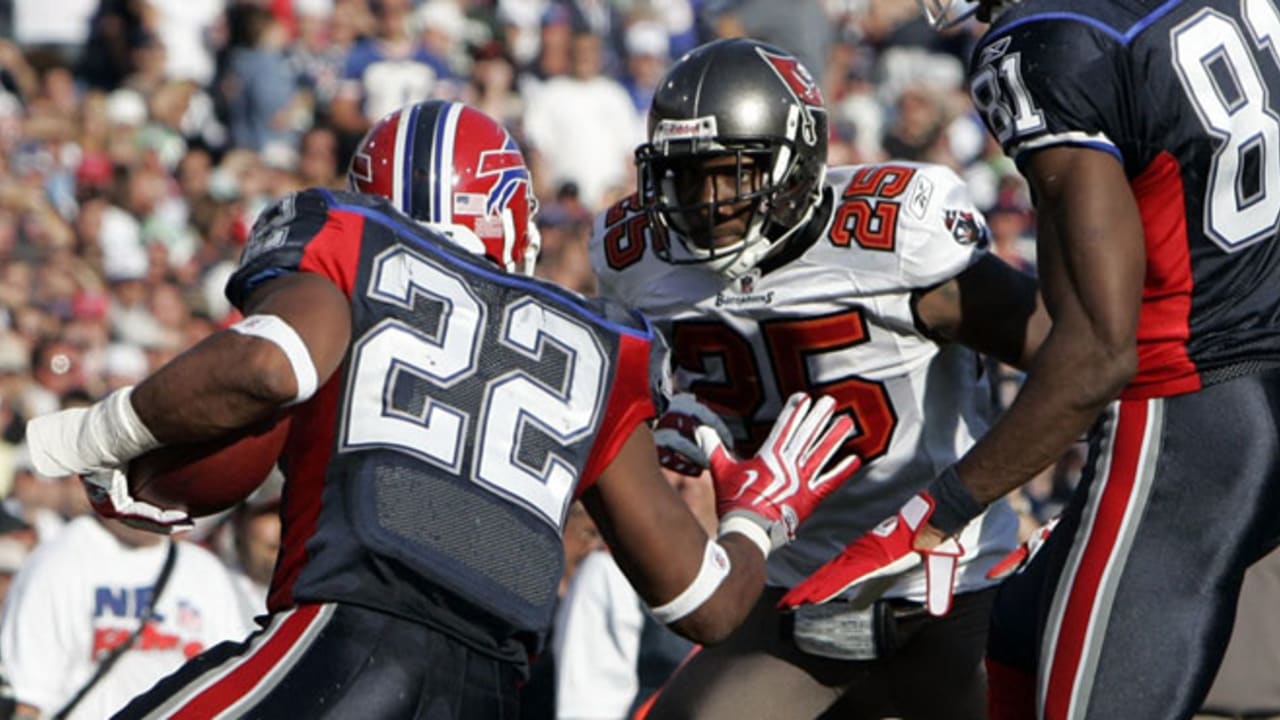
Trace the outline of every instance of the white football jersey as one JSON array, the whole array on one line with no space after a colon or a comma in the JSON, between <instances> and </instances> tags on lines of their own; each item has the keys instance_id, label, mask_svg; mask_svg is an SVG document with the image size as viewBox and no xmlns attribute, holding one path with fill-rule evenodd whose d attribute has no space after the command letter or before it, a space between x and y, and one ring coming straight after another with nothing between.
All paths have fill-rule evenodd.
<instances>
[{"instance_id":1,"label":"white football jersey","mask_svg":"<svg viewBox=\"0 0 1280 720\"><path fill-rule=\"evenodd\" d=\"M759 268L733 281L694 265L669 264L653 254L653 243L681 241L653 225L630 197L597 218L589 250L601 292L645 313L670 340L678 385L722 412L736 436L740 453L753 452L765 438L786 397L799 390L830 395L857 423L858 433L849 446L866 460L864 468L821 506L801 528L795 541L769 557L769 584L791 587L838 554L847 544L893 514L969 448L991 421L991 396L976 353L962 346L940 345L916 328L911 292L939 284L964 271L985 252L985 225L960 178L945 167L910 163L887 163L830 169L819 212L826 215L825 229L797 256L762 274ZM963 592L991 585L982 574L1016 545L1017 518L1005 502L999 500L960 534L965 555L957 586ZM900 580L886 595L923 601L925 588L922 571Z\"/></svg>"}]
</instances>

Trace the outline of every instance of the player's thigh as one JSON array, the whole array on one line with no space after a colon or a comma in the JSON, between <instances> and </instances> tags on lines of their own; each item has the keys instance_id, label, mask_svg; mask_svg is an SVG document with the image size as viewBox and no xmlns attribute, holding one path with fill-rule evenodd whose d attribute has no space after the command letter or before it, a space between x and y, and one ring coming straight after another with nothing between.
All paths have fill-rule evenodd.
<instances>
[{"instance_id":1,"label":"player's thigh","mask_svg":"<svg viewBox=\"0 0 1280 720\"><path fill-rule=\"evenodd\" d=\"M883 658L850 664L864 669L845 689L840 699L821 717L825 720L878 720L887 716L904 720L987 720L986 675L983 662L990 610L996 590L992 589L956 595L951 611L944 617L933 617L921 604L892 601L897 641L895 649Z\"/></svg>"},{"instance_id":2,"label":"player's thigh","mask_svg":"<svg viewBox=\"0 0 1280 720\"><path fill-rule=\"evenodd\" d=\"M782 592L770 588L741 627L724 643L701 650L679 669L662 689L648 717L652 720L666 720L672 718L696 718L700 720L740 720L744 718L768 718L779 720L815 718L834 702L843 686L849 682L848 664L803 654L785 637L775 605Z\"/></svg>"},{"instance_id":3,"label":"player's thigh","mask_svg":"<svg viewBox=\"0 0 1280 720\"><path fill-rule=\"evenodd\" d=\"M272 616L269 626L242 643L226 643L195 659L129 706L119 718L200 717L412 719L447 708L454 717L516 717L516 669L477 654L446 635L417 624L350 605L306 605Z\"/></svg>"},{"instance_id":4,"label":"player's thigh","mask_svg":"<svg viewBox=\"0 0 1280 720\"><path fill-rule=\"evenodd\" d=\"M924 611L899 619L898 625L904 639L898 651L885 660L887 682L897 714L906 720L927 720L944 717L953 720L985 720L987 704L986 676L983 661L992 604L996 590L990 589L956 595L951 612L946 616L937 619ZM927 687L930 692L920 692ZM851 688L849 694L857 692Z\"/></svg>"},{"instance_id":5,"label":"player's thigh","mask_svg":"<svg viewBox=\"0 0 1280 720\"><path fill-rule=\"evenodd\" d=\"M1226 642L1242 574L1280 524L1280 447L1273 408L1280 402L1280 374L1246 377L1176 398L1122 402L1111 421L1100 428L1095 461L1082 486L1081 511L1072 546L1057 576L1041 639L1038 694L1045 718L1125 718L1161 720L1190 716L1209 686ZM1142 668L1140 681L1133 674L1133 668Z\"/></svg>"}]
</instances>

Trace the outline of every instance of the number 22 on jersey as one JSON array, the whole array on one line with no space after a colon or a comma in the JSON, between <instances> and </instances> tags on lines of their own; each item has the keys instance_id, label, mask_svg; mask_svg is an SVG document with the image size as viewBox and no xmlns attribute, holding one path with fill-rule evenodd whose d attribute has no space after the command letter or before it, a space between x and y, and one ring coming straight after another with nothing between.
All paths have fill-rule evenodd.
<instances>
[{"instance_id":1,"label":"number 22 on jersey","mask_svg":"<svg viewBox=\"0 0 1280 720\"><path fill-rule=\"evenodd\" d=\"M520 458L536 456L536 448L523 448L524 443L540 444L533 436L548 438L561 449L588 437L598 426L609 360L590 328L529 296L518 297L503 307L498 345L541 364L564 354L563 383L556 389L515 367L475 387L482 356L488 308L461 275L401 246L383 252L374 262L367 298L413 313L417 302L435 303L443 309L439 323L410 322L390 314L368 330L353 344L348 386L348 409L340 437L342 451L381 446L405 453L456 475L462 471L465 452L472 451L471 480L485 489L500 494L558 526L578 479L577 469L550 449L538 467ZM396 399L396 389L405 375L430 387L419 409ZM553 345L560 353L546 352Z\"/></svg>"}]
</instances>

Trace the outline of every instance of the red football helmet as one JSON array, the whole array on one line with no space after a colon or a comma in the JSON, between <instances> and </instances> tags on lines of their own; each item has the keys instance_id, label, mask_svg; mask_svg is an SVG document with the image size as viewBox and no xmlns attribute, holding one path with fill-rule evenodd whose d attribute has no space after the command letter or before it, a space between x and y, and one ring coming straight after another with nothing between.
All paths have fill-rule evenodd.
<instances>
[{"instance_id":1,"label":"red football helmet","mask_svg":"<svg viewBox=\"0 0 1280 720\"><path fill-rule=\"evenodd\" d=\"M475 252L482 252L505 270L532 275L541 240L533 220L538 205L532 193L529 171L517 143L501 125L481 111L454 101L426 101L395 111L375 123L356 148L348 169L348 182L353 191L386 197L399 210Z\"/></svg>"}]
</instances>

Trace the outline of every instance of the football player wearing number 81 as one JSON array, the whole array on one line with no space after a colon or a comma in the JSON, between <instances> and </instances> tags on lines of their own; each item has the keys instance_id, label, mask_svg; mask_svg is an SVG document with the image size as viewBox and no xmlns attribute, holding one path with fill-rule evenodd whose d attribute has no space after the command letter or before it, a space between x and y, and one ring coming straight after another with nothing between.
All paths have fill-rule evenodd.
<instances>
[{"instance_id":1,"label":"football player wearing number 81","mask_svg":"<svg viewBox=\"0 0 1280 720\"><path fill-rule=\"evenodd\" d=\"M349 174L353 193L314 189L288 196L260 215L227 290L230 300L248 316L243 323L209 338L132 388L125 388L86 410L60 412L30 421L26 436L43 474L79 474L107 492L98 510L155 527L183 520L131 496L120 466L159 444L209 439L292 406L289 435L279 464L284 472L282 549L269 592L267 623L247 640L211 648L120 711L118 718L515 718L518 712L517 686L551 621L563 561L561 535L571 501L579 496L653 615L696 642L715 643L743 619L763 587L765 559L857 468L857 458L834 459L853 423L834 414L834 400L794 394L759 454L741 462L702 439L717 462L718 538L710 538L663 477L647 421L655 414L654 380L665 379L665 347L644 319L610 302L593 301L529 276L537 249L529 177L521 152L505 129L481 112L454 102L426 102L404 108L377 122L355 152Z\"/></svg>"},{"instance_id":2,"label":"football player wearing number 81","mask_svg":"<svg viewBox=\"0 0 1280 720\"><path fill-rule=\"evenodd\" d=\"M1280 540L1280 168L1280 14L1275 0L982 0L978 15L992 23L971 54L970 89L976 109L1030 182L1037 207L1038 264L1053 327L1007 415L955 466L956 494L983 503L1029 480L1091 426L1091 454L1080 484L1051 536L1029 564L1003 586L993 612L990 662L993 718L1176 720L1192 716L1209 688L1228 641L1244 570ZM926 526L917 543L926 548L941 534ZM948 15L948 3L930 0L935 18Z\"/></svg>"},{"instance_id":3,"label":"football player wearing number 81","mask_svg":"<svg viewBox=\"0 0 1280 720\"><path fill-rule=\"evenodd\" d=\"M859 430L842 450L866 462L859 478L841 488L799 532L796 542L769 559L769 589L747 623L724 645L701 652L663 689L654 717L741 718L811 718L827 712L840 717L968 720L985 717L984 651L988 609L995 591L984 572L1014 546L1016 519L1004 502L954 527L957 539L925 558L910 551L909 539L934 501L912 502L986 430L991 398L974 349L1023 366L1047 330L1035 283L986 251L986 226L958 176L941 166L897 162L827 169L827 112L813 79L790 52L738 38L703 45L674 64L656 93L649 119L649 141L637 150L641 192L599 216L590 248L602 293L642 311L666 334L672 346L677 383L706 407L684 400L672 408L695 422L666 417L659 424L665 462L672 469L696 470L678 430L720 416L740 453L755 449L793 391L828 393ZM871 578L886 552L897 562ZM774 608L787 590L786 606L799 606L793 615Z\"/></svg>"}]
</instances>

